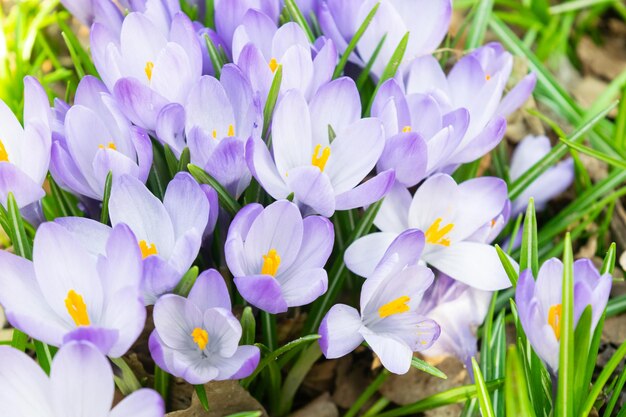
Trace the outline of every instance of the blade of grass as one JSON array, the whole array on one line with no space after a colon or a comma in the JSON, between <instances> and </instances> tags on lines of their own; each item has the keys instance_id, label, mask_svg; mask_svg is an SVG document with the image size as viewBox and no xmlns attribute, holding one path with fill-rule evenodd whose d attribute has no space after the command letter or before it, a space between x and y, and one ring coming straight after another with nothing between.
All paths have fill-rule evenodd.
<instances>
[{"instance_id":1,"label":"blade of grass","mask_svg":"<svg viewBox=\"0 0 626 417\"><path fill-rule=\"evenodd\" d=\"M104 224L108 224L109 220L109 208L108 206L111 193L112 181L112 171L109 171L105 180L104 192L103 197L102 205L100 222Z\"/></svg>"},{"instance_id":2,"label":"blade of grass","mask_svg":"<svg viewBox=\"0 0 626 417\"><path fill-rule=\"evenodd\" d=\"M470 50L476 48L482 44L484 39L489 20L494 4L494 0L482 0L474 7L477 7L477 11L470 26L465 49Z\"/></svg>"},{"instance_id":3,"label":"blade of grass","mask_svg":"<svg viewBox=\"0 0 626 417\"><path fill-rule=\"evenodd\" d=\"M353 417L357 415L365 403L371 398L373 394L377 392L381 385L386 381L389 376L389 372L385 369L383 369L374 380L367 387L363 392L356 400L344 415L344 417Z\"/></svg>"},{"instance_id":4,"label":"blade of grass","mask_svg":"<svg viewBox=\"0 0 626 417\"><path fill-rule=\"evenodd\" d=\"M495 246L498 256L511 283L514 289L516 286L518 278L518 274L511 262L509 258L505 252L503 252L499 245L496 244Z\"/></svg>"},{"instance_id":5,"label":"blade of grass","mask_svg":"<svg viewBox=\"0 0 626 417\"><path fill-rule=\"evenodd\" d=\"M528 203L528 204L524 221L520 260L520 271L531 269L533 276L537 277L539 267L538 254L537 221L533 198L531 198Z\"/></svg>"},{"instance_id":6,"label":"blade of grass","mask_svg":"<svg viewBox=\"0 0 626 417\"><path fill-rule=\"evenodd\" d=\"M481 371L479 366L475 359L472 356L472 367L474 374L475 384L477 391L477 396L482 417L495 417L495 414L489 393Z\"/></svg>"},{"instance_id":7,"label":"blade of grass","mask_svg":"<svg viewBox=\"0 0 626 417\"><path fill-rule=\"evenodd\" d=\"M565 242L563 260L562 306L560 320L559 373L557 393L555 408L556 412L555 417L568 417L574 415L574 333L573 312L574 308L573 269L573 257L570 234L568 233L565 238Z\"/></svg>"},{"instance_id":8,"label":"blade of grass","mask_svg":"<svg viewBox=\"0 0 626 417\"><path fill-rule=\"evenodd\" d=\"M223 208L225 208L233 217L241 209L240 205L220 183L199 167L193 164L188 164L187 168L193 177L201 184L207 184L214 188L218 194L218 198Z\"/></svg>"},{"instance_id":9,"label":"blade of grass","mask_svg":"<svg viewBox=\"0 0 626 417\"><path fill-rule=\"evenodd\" d=\"M305 18L294 0L285 0L285 8L289 14L292 20L300 25L304 31L308 38L311 43L315 43L315 37L312 30L309 25L307 20Z\"/></svg>"},{"instance_id":10,"label":"blade of grass","mask_svg":"<svg viewBox=\"0 0 626 417\"><path fill-rule=\"evenodd\" d=\"M535 413L530 403L528 395L527 384L521 360L517 349L515 345L511 345L508 350L507 354L506 373L506 377L504 386L505 392L506 417L517 417L521 416L530 417L535 417Z\"/></svg>"},{"instance_id":11,"label":"blade of grass","mask_svg":"<svg viewBox=\"0 0 626 417\"><path fill-rule=\"evenodd\" d=\"M626 340L616 351L604 367L593 385L590 393L586 399L581 410L581 415L586 417L590 413L596 400L602 391L603 388L615 370L626 354Z\"/></svg>"},{"instance_id":12,"label":"blade of grass","mask_svg":"<svg viewBox=\"0 0 626 417\"><path fill-rule=\"evenodd\" d=\"M273 113L278 97L280 91L280 87L282 82L282 77L283 69L282 64L279 64L274 73L273 81L272 82L264 108L263 114L264 118L263 132L262 137L267 139L270 128Z\"/></svg>"},{"instance_id":13,"label":"blade of grass","mask_svg":"<svg viewBox=\"0 0 626 417\"><path fill-rule=\"evenodd\" d=\"M412 367L422 371L438 378L443 379L447 379L447 375L437 368L433 366L421 359L413 356L411 363Z\"/></svg>"}]
</instances>

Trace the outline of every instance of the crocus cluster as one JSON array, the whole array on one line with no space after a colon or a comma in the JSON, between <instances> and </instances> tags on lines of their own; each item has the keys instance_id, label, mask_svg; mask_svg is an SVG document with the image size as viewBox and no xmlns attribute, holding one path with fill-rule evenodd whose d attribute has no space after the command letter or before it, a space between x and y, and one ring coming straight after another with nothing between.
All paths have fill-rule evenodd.
<instances>
[{"instance_id":1,"label":"crocus cluster","mask_svg":"<svg viewBox=\"0 0 626 417\"><path fill-rule=\"evenodd\" d=\"M485 176L458 182L452 176L460 165L482 158L504 139L507 116L522 106L533 90L536 75L530 74L508 89L514 57L494 42L464 54L446 73L433 54L447 33L452 11L452 0L297 0L307 24L284 21L282 0L224 0L187 2L196 6L195 19L213 16L214 27L192 20L175 0L65 0L61 1L90 31L90 51L98 75L81 79L72 100L55 99L51 107L43 87L31 76L24 79L25 97L23 123L0 102L0 204L6 208L11 192L29 225L20 237L33 235L32 254L0 251L0 302L11 325L40 343L58 347L49 379L24 353L0 347L0 407L12 416L163 416L163 403L153 391L138 390L110 411L114 379L106 357L118 360L149 334L148 348L158 369L195 384L249 377L262 359L259 347L241 343L243 327L233 313L233 303L247 303L265 318L316 302L331 287L338 291L345 267L366 280L352 277L361 289L359 308L324 300L318 331L321 350L328 359L346 355L365 342L391 373L407 373L415 351L429 357L454 354L467 363L476 352L476 329L484 319L493 292L511 285L492 242L532 196L540 206L571 184L571 160L550 169L517 200L509 202L505 180ZM554 371L554 346L558 344L559 291L552 278L559 266L552 260L542 268L536 284L525 270L516 293L521 321L537 351ZM575 264L577 318L585 305L592 304L595 324L605 305L610 283L586 262ZM525 139L513 154L510 176L514 180L549 151L549 140L543 137ZM370 99L352 75L361 71L375 87L405 34L410 34L396 74L385 79ZM341 71L336 71L340 58L372 9L377 11ZM361 210L377 210L373 232L354 223ZM22 401L26 390L37 390L39 402ZM326 271L329 260L336 265L334 277Z\"/></svg>"}]
</instances>

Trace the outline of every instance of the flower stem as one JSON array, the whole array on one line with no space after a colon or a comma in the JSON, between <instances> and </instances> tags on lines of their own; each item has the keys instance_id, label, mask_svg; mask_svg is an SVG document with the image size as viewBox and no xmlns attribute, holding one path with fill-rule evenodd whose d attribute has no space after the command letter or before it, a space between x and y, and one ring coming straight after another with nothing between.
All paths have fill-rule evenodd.
<instances>
[{"instance_id":1,"label":"flower stem","mask_svg":"<svg viewBox=\"0 0 626 417\"><path fill-rule=\"evenodd\" d=\"M381 385L385 382L389 375L389 373L385 368L363 392L357 399L350 408L344 416L345 417L352 417L356 416L365 403L377 392Z\"/></svg>"}]
</instances>

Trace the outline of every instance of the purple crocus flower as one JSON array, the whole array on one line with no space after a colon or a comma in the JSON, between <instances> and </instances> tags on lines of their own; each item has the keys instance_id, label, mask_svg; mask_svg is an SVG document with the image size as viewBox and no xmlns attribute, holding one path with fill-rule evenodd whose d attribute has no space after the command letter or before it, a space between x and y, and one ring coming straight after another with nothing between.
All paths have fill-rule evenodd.
<instances>
[{"instance_id":1,"label":"purple crocus flower","mask_svg":"<svg viewBox=\"0 0 626 417\"><path fill-rule=\"evenodd\" d=\"M34 416L41 417L163 417L165 410L163 400L157 392L150 389L140 389L129 395L111 409L114 398L114 375L110 364L94 345L88 342L72 342L63 346L56 354L52 362L49 378L39 365L25 353L7 346L0 346L0 401L2 405L1 416L22 417Z\"/></svg>"},{"instance_id":2,"label":"purple crocus flower","mask_svg":"<svg viewBox=\"0 0 626 417\"><path fill-rule=\"evenodd\" d=\"M154 308L154 319L155 329L149 339L150 352L157 365L168 372L193 384L202 384L214 380L227 380L244 378L250 375L258 365L260 354L258 347L246 345L238 346L242 333L241 325L231 312L230 297L222 276L215 270L211 269L200 274L187 298L171 294L160 297Z\"/></svg>"},{"instance_id":3,"label":"purple crocus flower","mask_svg":"<svg viewBox=\"0 0 626 417\"><path fill-rule=\"evenodd\" d=\"M419 93L406 94L403 86L395 79L389 79L381 86L374 100L371 113L382 121L386 138L385 149L377 165L378 170L395 169L397 182L407 187L411 187L427 176L447 166L449 158L455 152L466 132L470 121L469 113L464 107L444 112L433 96Z\"/></svg>"},{"instance_id":4,"label":"purple crocus flower","mask_svg":"<svg viewBox=\"0 0 626 417\"><path fill-rule=\"evenodd\" d=\"M111 232L100 255L96 256L85 247L84 242L89 240L88 236L76 240L76 235L58 223L50 222L41 225L37 230L34 242L32 262L5 251L0 251L0 263L3 267L0 273L0 301L12 326L45 343L58 347L72 340L90 340L105 354L112 357L122 356L131 346L142 331L146 316L146 312L140 290L141 270L141 254L134 235L126 225L117 225ZM95 222L84 218L84 222Z\"/></svg>"},{"instance_id":5,"label":"purple crocus flower","mask_svg":"<svg viewBox=\"0 0 626 417\"><path fill-rule=\"evenodd\" d=\"M19 207L22 208L43 198L45 193L42 187L48 168L50 159L51 133L49 127L49 120L52 116L47 96L40 84L35 78L28 76L24 78L24 128L6 104L0 100L0 204L6 207L8 194L12 192Z\"/></svg>"},{"instance_id":6,"label":"purple crocus flower","mask_svg":"<svg viewBox=\"0 0 626 417\"><path fill-rule=\"evenodd\" d=\"M510 283L494 248L486 243L483 227L487 224L497 225L494 220L502 213L507 200L507 189L503 180L492 177L481 177L458 184L447 174L437 174L425 180L413 196L403 187L396 185L386 197L374 222L381 232L371 234L359 239L348 248L345 255L345 262L349 269L361 276L369 276L391 242L404 230L416 228L424 232L426 244L421 258L431 266L459 281L478 289L491 291L509 287Z\"/></svg>"},{"instance_id":7,"label":"purple crocus flower","mask_svg":"<svg viewBox=\"0 0 626 417\"><path fill-rule=\"evenodd\" d=\"M143 274L142 287L146 304L153 304L158 295L171 291L191 266L198 254L202 241L202 237L209 219L209 212L218 208L210 207L208 198L196 181L187 173L178 173L168 185L162 202L156 197L139 181L133 177L125 175L120 177L113 183L109 205L110 216L112 225L127 224L136 236L135 245L140 248L143 261Z\"/></svg>"},{"instance_id":8,"label":"purple crocus flower","mask_svg":"<svg viewBox=\"0 0 626 417\"><path fill-rule=\"evenodd\" d=\"M202 54L198 37L192 23L183 12L174 13L159 0L149 0L143 12L132 12L125 17L120 32L116 33L98 22L93 24L91 34L91 46L94 63L105 84L112 93L128 117L137 125L150 131L155 131L157 115L164 106L170 103L183 103L202 73Z\"/></svg>"},{"instance_id":9,"label":"purple crocus flower","mask_svg":"<svg viewBox=\"0 0 626 417\"><path fill-rule=\"evenodd\" d=\"M86 76L80 81L76 93L74 105L68 109L66 103L56 100L55 105L57 120L52 124L55 132L51 156L50 170L55 180L62 187L74 193L98 200L102 200L104 193L106 179L109 172L113 173L113 179L123 174L129 174L143 182L147 180L152 163L152 145L145 131L131 124L101 81L91 76Z\"/></svg>"},{"instance_id":10,"label":"purple crocus flower","mask_svg":"<svg viewBox=\"0 0 626 417\"><path fill-rule=\"evenodd\" d=\"M61 2L71 14L83 24L88 27L97 22L118 33L121 28L123 17L122 13L116 4L110 0L61 0ZM118 2L125 8L130 7L129 2L123 0Z\"/></svg>"},{"instance_id":11,"label":"purple crocus flower","mask_svg":"<svg viewBox=\"0 0 626 417\"><path fill-rule=\"evenodd\" d=\"M301 306L312 302L327 291L327 273L323 268L332 250L334 239L334 230L332 224L328 219L318 216L310 216L303 219L296 205L290 202L282 200L269 205L265 210L260 204L249 204L237 213L229 229L225 249L226 262L234 277L234 281L241 295L251 304L270 313L286 312L289 307Z\"/></svg>"},{"instance_id":12,"label":"purple crocus flower","mask_svg":"<svg viewBox=\"0 0 626 417\"><path fill-rule=\"evenodd\" d=\"M356 85L350 78L342 77L322 87L308 104L300 91L294 89L287 92L277 105L272 121L272 155L261 139L250 139L246 145L248 165L253 175L268 193L276 199L283 199L293 192L295 201L305 213L314 212L329 217L337 210L346 210L371 204L384 196L393 184L395 177L393 170L385 171L359 185L373 168L381 155L384 147L383 127L377 118L360 119L361 105Z\"/></svg>"},{"instance_id":13,"label":"purple crocus flower","mask_svg":"<svg viewBox=\"0 0 626 417\"><path fill-rule=\"evenodd\" d=\"M425 356L432 357L452 355L460 359L471 370L471 358L475 356L477 351L477 344L476 331L483 322L486 316L491 298L491 292L479 290L468 286L462 282L454 280L444 274L439 274L436 281L427 291L418 311L438 323L441 328L441 334L431 348L424 352Z\"/></svg>"},{"instance_id":14,"label":"purple crocus flower","mask_svg":"<svg viewBox=\"0 0 626 417\"><path fill-rule=\"evenodd\" d=\"M231 63L223 67L219 81L211 76L204 76L200 78L185 101L184 105L172 104L165 106L158 116L157 127L157 135L159 139L170 146L176 155L180 155L185 146L189 146L191 162L203 168L233 195L239 197L248 185L251 177L244 154L245 141L252 137L260 137L263 123L263 117L260 103L257 97L253 94L251 86L239 69Z\"/></svg>"},{"instance_id":15,"label":"purple crocus flower","mask_svg":"<svg viewBox=\"0 0 626 417\"><path fill-rule=\"evenodd\" d=\"M351 60L363 67L371 58L385 34L386 38L372 67L372 72L376 77L380 77L385 67L390 60L401 39L409 31L409 39L403 62L407 62L415 57L430 54L438 47L447 32L452 12L452 0L391 0L381 2L377 12L357 46L358 56L352 55ZM343 52L371 10L380 0L324 0L319 3L317 16L323 33L334 41L339 51Z\"/></svg>"},{"instance_id":16,"label":"purple crocus flower","mask_svg":"<svg viewBox=\"0 0 626 417\"><path fill-rule=\"evenodd\" d=\"M263 101L267 98L273 79L274 73L280 64L283 68L283 75L281 85L281 92L285 92L291 89L297 89L309 100L322 85L331 80L337 61L337 52L333 42L325 38L321 38L312 46L303 29L296 22L289 22L279 27L266 15L256 10L250 10L245 15L241 24L235 32L232 45L233 62L237 64L250 81L254 90L259 92Z\"/></svg>"},{"instance_id":17,"label":"purple crocus flower","mask_svg":"<svg viewBox=\"0 0 626 417\"><path fill-rule=\"evenodd\" d=\"M217 33L227 47L227 51L230 52L233 41L233 36L237 27L241 24L244 17L249 10L256 10L266 15L273 23L278 22L280 11L280 7L279 0L215 0L215 20Z\"/></svg>"},{"instance_id":18,"label":"purple crocus flower","mask_svg":"<svg viewBox=\"0 0 626 417\"><path fill-rule=\"evenodd\" d=\"M573 159L567 158L548 169L524 190L512 203L512 214L515 216L524 211L530 198L534 198L535 207L537 211L543 210L549 201L563 192L570 186L573 181L574 176ZM517 146L513 152L509 172L511 181L514 181L548 153L551 149L550 140L544 136L535 136L529 135L522 140Z\"/></svg>"},{"instance_id":19,"label":"purple crocus flower","mask_svg":"<svg viewBox=\"0 0 626 417\"><path fill-rule=\"evenodd\" d=\"M459 60L446 77L438 61L433 56L423 56L412 61L405 82L406 94L425 94L433 97L444 114L460 108L468 109L469 115L469 124L463 137L449 157L447 162L453 170L459 164L477 159L495 147L503 137L506 126L506 117L522 105L531 94L536 82L536 75L532 73L526 76L503 98L503 94L511 73L514 58L497 43L490 43L473 51Z\"/></svg>"},{"instance_id":20,"label":"purple crocus flower","mask_svg":"<svg viewBox=\"0 0 626 417\"><path fill-rule=\"evenodd\" d=\"M328 359L337 358L348 354L365 341L379 357L384 367L395 374L404 374L410 369L413 352L422 351L429 348L439 338L440 328L436 322L419 313L419 308L423 295L433 281L433 273L429 268L418 264L421 252L424 247L424 234L417 230L409 230L399 235L392 243L376 268L363 285L360 300L360 312L348 305L338 304L332 307L324 318L319 329L321 350Z\"/></svg>"},{"instance_id":21,"label":"purple crocus flower","mask_svg":"<svg viewBox=\"0 0 626 417\"><path fill-rule=\"evenodd\" d=\"M560 260L554 258L545 262L540 269L536 281L533 277L530 270L523 271L520 275L516 290L516 295L515 299L521 324L533 348L538 355L548 366L553 374L558 373L559 355L560 327L562 312L562 293L563 265ZM587 306L591 306L592 313L591 330L592 334L607 304L612 284L612 278L610 274L601 275L589 259L581 259L574 262L573 268L574 280L574 326L576 326L583 312Z\"/></svg>"}]
</instances>

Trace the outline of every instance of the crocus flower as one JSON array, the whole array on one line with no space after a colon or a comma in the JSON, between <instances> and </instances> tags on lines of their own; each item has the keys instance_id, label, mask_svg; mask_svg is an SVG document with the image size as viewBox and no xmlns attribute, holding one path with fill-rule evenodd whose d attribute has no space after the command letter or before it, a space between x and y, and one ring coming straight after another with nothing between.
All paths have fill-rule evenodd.
<instances>
[{"instance_id":1,"label":"crocus flower","mask_svg":"<svg viewBox=\"0 0 626 417\"><path fill-rule=\"evenodd\" d=\"M570 157L551 167L542 174L521 193L512 203L512 214L515 216L524 211L528 203L528 201L532 196L537 211L544 209L548 201L564 192L572 184L574 176L573 161ZM535 136L529 135L522 140L517 146L513 152L509 170L511 181L514 181L520 177L531 167L548 153L551 149L550 140L544 136Z\"/></svg>"},{"instance_id":2,"label":"crocus flower","mask_svg":"<svg viewBox=\"0 0 626 417\"><path fill-rule=\"evenodd\" d=\"M363 67L370 60L382 39L386 35L385 40L371 70L376 77L380 77L385 67L390 60L400 41L406 33L410 33L403 62L407 62L415 57L432 53L439 45L447 32L452 12L452 0L415 0L409 1L389 0L381 1L377 12L357 45L358 56L354 55L350 59ZM379 0L326 0L319 3L317 16L323 33L332 39L340 52L344 51L369 13Z\"/></svg>"},{"instance_id":3,"label":"crocus flower","mask_svg":"<svg viewBox=\"0 0 626 417\"><path fill-rule=\"evenodd\" d=\"M176 155L180 155L185 146L189 146L191 162L201 167L211 175L233 195L239 197L248 185L251 177L244 154L245 142L251 137L260 137L263 124L263 117L260 102L253 93L250 84L238 68L231 63L222 68L220 81L210 76L204 76L199 79L183 105L171 104L165 107L158 116L157 133L159 139L170 146Z\"/></svg>"},{"instance_id":4,"label":"crocus flower","mask_svg":"<svg viewBox=\"0 0 626 417\"><path fill-rule=\"evenodd\" d=\"M61 0L61 2L72 15L87 27L91 27L94 22L98 22L112 30L118 32L121 28L123 16L120 10L112 0ZM119 4L126 8L130 7L129 2L124 0L119 1Z\"/></svg>"},{"instance_id":5,"label":"crocus flower","mask_svg":"<svg viewBox=\"0 0 626 417\"><path fill-rule=\"evenodd\" d=\"M433 96L419 93L409 94L404 93L404 86L395 79L385 81L378 91L372 106L371 114L382 121L385 131L385 149L376 167L379 171L391 168L395 169L397 182L407 187L412 187L425 177L447 166L449 158L453 155L464 136L469 124L469 113L464 107L444 112Z\"/></svg>"},{"instance_id":6,"label":"crocus flower","mask_svg":"<svg viewBox=\"0 0 626 417\"><path fill-rule=\"evenodd\" d=\"M497 43L490 43L473 51L459 60L446 77L438 61L433 56L423 56L412 61L405 82L405 90L407 94L429 94L436 100L444 114L460 108L465 108L469 113L469 124L463 137L450 156L447 162L453 169L459 164L477 159L495 147L503 137L506 126L506 117L522 105L531 94L536 82L536 75L532 73L526 76L503 98L503 94L511 73L514 58Z\"/></svg>"},{"instance_id":7,"label":"crocus flower","mask_svg":"<svg viewBox=\"0 0 626 417\"><path fill-rule=\"evenodd\" d=\"M233 40L233 36L237 27L241 24L244 17L249 10L256 10L266 15L274 23L278 22L280 11L280 7L279 0L215 0L215 16L216 30L219 36L227 47L227 51L230 52Z\"/></svg>"},{"instance_id":8,"label":"crocus flower","mask_svg":"<svg viewBox=\"0 0 626 417\"><path fill-rule=\"evenodd\" d=\"M202 237L209 218L209 212L218 208L210 207L208 198L196 181L187 173L178 173L168 185L162 202L156 197L139 181L133 177L125 175L114 181L109 202L109 210L112 225L127 224L136 236L135 245L140 249L143 260L143 274L142 287L146 304L152 304L158 295L172 290L191 266L198 254L202 241Z\"/></svg>"},{"instance_id":9,"label":"crocus flower","mask_svg":"<svg viewBox=\"0 0 626 417\"><path fill-rule=\"evenodd\" d=\"M49 127L49 120L52 116L49 107L47 95L37 80L27 75L24 79L24 128L6 104L0 100L0 204L6 207L8 194L13 193L19 207L22 208L43 198L45 193L42 187L48 169L50 158L51 134Z\"/></svg>"},{"instance_id":10,"label":"crocus flower","mask_svg":"<svg viewBox=\"0 0 626 417\"><path fill-rule=\"evenodd\" d=\"M346 250L345 261L349 269L361 276L368 276L389 245L397 235L405 230L415 228L424 232L426 244L421 257L426 263L451 277L475 288L490 291L509 287L510 283L494 248L485 242L485 233L480 233L481 238L477 239L474 234L500 215L507 201L507 193L506 184L501 179L490 177L481 177L458 184L447 174L437 174L424 181L412 198L408 190L400 186L395 186L385 199L374 222L381 232L371 234L359 239Z\"/></svg>"},{"instance_id":11,"label":"crocus flower","mask_svg":"<svg viewBox=\"0 0 626 417\"><path fill-rule=\"evenodd\" d=\"M85 247L84 242L89 240L89 236L80 239L60 224L50 222L40 225L35 236L32 262L5 251L0 251L0 301L12 326L45 343L55 346L59 346L72 340L90 340L107 356L118 357L124 354L141 333L145 322L146 312L140 290L141 270L141 254L134 235L126 225L118 225L111 231L101 255L95 256Z\"/></svg>"},{"instance_id":12,"label":"crocus flower","mask_svg":"<svg viewBox=\"0 0 626 417\"><path fill-rule=\"evenodd\" d=\"M559 356L560 326L562 314L562 293L563 265L560 260L554 258L545 262L540 269L536 281L533 277L530 270L523 271L520 275L516 290L515 299L521 324L533 348L538 355L548 366L553 374L558 373ZM573 264L574 286L574 326L576 326L583 312L587 306L591 306L592 313L591 330L592 334L605 309L611 289L612 279L610 274L601 275L589 259L579 259Z\"/></svg>"},{"instance_id":13,"label":"crocus flower","mask_svg":"<svg viewBox=\"0 0 626 417\"><path fill-rule=\"evenodd\" d=\"M53 125L54 133L50 170L56 182L62 187L74 193L98 200L103 199L107 175L110 171L115 178L123 174L130 174L143 182L147 180L152 163L152 145L145 131L132 125L102 82L95 77L87 76L80 81L76 93L74 105L68 109L66 104L58 99L55 104L57 119Z\"/></svg>"},{"instance_id":14,"label":"crocus flower","mask_svg":"<svg viewBox=\"0 0 626 417\"><path fill-rule=\"evenodd\" d=\"M297 90L288 91L277 105L272 121L272 155L261 139L250 139L246 145L248 165L253 175L268 193L276 199L283 199L293 193L295 202L307 213L314 212L329 217L337 210L346 210L371 204L384 196L394 182L395 175L392 170L386 171L359 185L372 169L383 152L384 144L383 129L379 120L374 118L360 119L361 108L357 87L351 79L344 77L327 84L318 91L308 105L302 93Z\"/></svg>"},{"instance_id":15,"label":"crocus flower","mask_svg":"<svg viewBox=\"0 0 626 417\"><path fill-rule=\"evenodd\" d=\"M475 356L477 351L477 342L476 333L477 329L483 322L487 313L492 293L470 287L443 274L439 274L436 281L427 291L418 311L438 323L441 328L441 334L431 348L424 352L424 356L431 357L453 355L459 359L471 370L471 358Z\"/></svg>"},{"instance_id":16,"label":"crocus flower","mask_svg":"<svg viewBox=\"0 0 626 417\"><path fill-rule=\"evenodd\" d=\"M187 298L170 294L160 297L154 308L154 319L155 329L149 339L150 352L157 365L168 372L193 384L203 384L212 380L227 380L244 378L250 375L258 365L260 354L258 347L246 345L238 346L242 333L241 325L231 312L230 297L222 276L215 270L211 269L199 275Z\"/></svg>"},{"instance_id":17,"label":"crocus flower","mask_svg":"<svg viewBox=\"0 0 626 417\"><path fill-rule=\"evenodd\" d=\"M88 342L70 342L62 347L56 354L52 362L50 376L46 375L40 366L26 354L7 346L0 346L0 401L2 405L0 416L23 417L35 416L40 417L163 417L165 410L163 400L157 392L150 389L140 389L127 396L112 409L115 388L113 371L110 364L94 345Z\"/></svg>"},{"instance_id":18,"label":"crocus flower","mask_svg":"<svg viewBox=\"0 0 626 417\"><path fill-rule=\"evenodd\" d=\"M250 10L245 15L241 24L235 32L232 45L233 62L237 64L250 81L254 90L259 92L263 101L267 98L277 66L282 64L283 72L281 87L281 92L297 88L308 99L324 84L331 80L337 61L337 52L333 42L325 38L321 38L312 46L303 29L296 22L289 22L278 28L275 22L266 15L256 10Z\"/></svg>"},{"instance_id":19,"label":"crocus flower","mask_svg":"<svg viewBox=\"0 0 626 417\"><path fill-rule=\"evenodd\" d=\"M424 234L417 230L409 230L399 235L392 243L376 268L363 285L360 300L360 312L348 305L338 304L332 307L322 321L319 331L321 337L319 341L322 352L329 359L341 357L352 351L365 341L379 357L384 367L395 374L404 374L410 369L413 353L427 349L436 341L440 333L440 327L436 322L419 313L419 308L423 295L433 281L433 273L429 268L418 264L421 252L424 247Z\"/></svg>"},{"instance_id":20,"label":"crocus flower","mask_svg":"<svg viewBox=\"0 0 626 417\"><path fill-rule=\"evenodd\" d=\"M125 17L119 35L98 22L93 24L91 34L91 47L94 63L105 84L112 93L128 117L137 125L150 131L155 131L157 115L164 106L170 103L183 103L202 73L202 56L199 40L192 23L184 13L178 12L172 15L172 11L159 1L147 1L145 12L132 12Z\"/></svg>"},{"instance_id":21,"label":"crocus flower","mask_svg":"<svg viewBox=\"0 0 626 417\"><path fill-rule=\"evenodd\" d=\"M296 205L290 202L282 200L274 203L265 208L258 204L249 204L237 213L229 229L225 249L226 262L234 277L234 282L241 295L251 304L271 313L279 313L287 311L288 307L301 306L311 302L327 291L327 274L323 267L331 253L334 240L334 230L332 224L328 219L318 216L310 216L303 219Z\"/></svg>"}]
</instances>

